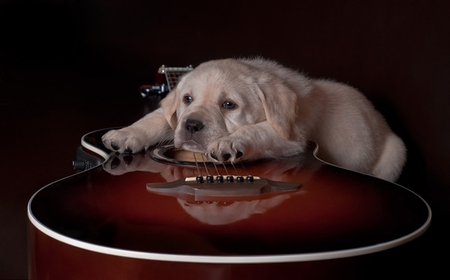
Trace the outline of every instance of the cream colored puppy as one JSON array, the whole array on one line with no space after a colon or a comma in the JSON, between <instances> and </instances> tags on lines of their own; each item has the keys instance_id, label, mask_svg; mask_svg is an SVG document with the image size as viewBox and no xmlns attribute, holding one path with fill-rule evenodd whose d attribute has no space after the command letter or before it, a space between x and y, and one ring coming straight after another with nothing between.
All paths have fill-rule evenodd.
<instances>
[{"instance_id":1,"label":"cream colored puppy","mask_svg":"<svg viewBox=\"0 0 450 280\"><path fill-rule=\"evenodd\" d=\"M261 158L276 158L294 155L303 151L308 139L319 144L319 158L342 167L392 181L396 180L400 174L406 158L406 149L401 139L392 132L382 116L362 94L352 87L331 81L310 79L296 72L271 61L262 59L226 59L206 62L200 65L182 78L176 88L163 99L160 108L127 127L119 130L110 131L102 137L106 147L119 152L136 152L169 140L173 140L175 147L205 153L212 159L220 162L250 160Z\"/></svg>"}]
</instances>

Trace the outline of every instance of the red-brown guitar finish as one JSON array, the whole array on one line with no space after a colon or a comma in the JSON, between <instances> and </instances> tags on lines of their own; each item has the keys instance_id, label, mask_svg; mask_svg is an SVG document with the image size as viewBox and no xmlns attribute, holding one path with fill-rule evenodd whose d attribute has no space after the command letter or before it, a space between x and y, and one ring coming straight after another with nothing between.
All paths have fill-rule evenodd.
<instances>
[{"instance_id":1,"label":"red-brown guitar finish","mask_svg":"<svg viewBox=\"0 0 450 280\"><path fill-rule=\"evenodd\" d=\"M287 191L239 196L224 196L219 193L215 196L199 198L185 193L159 193L150 190L146 184L170 182L199 174L196 167L167 164L153 160L148 153L125 156L110 156L103 165L53 183L38 191L29 202L28 211L30 222L30 279L37 279L291 279L307 279L332 278L345 269L345 259L385 250L408 242L419 236L428 228L431 218L430 208L419 196L398 185L329 165L313 157L313 144L305 155L276 161L264 161L219 171L223 174L228 173L250 174L279 182L298 182L298 188ZM83 145L101 153L100 137L106 131L102 130L83 136ZM253 183L222 183L224 188L238 184L244 188ZM126 172L133 168L137 171Z\"/></svg>"}]
</instances>

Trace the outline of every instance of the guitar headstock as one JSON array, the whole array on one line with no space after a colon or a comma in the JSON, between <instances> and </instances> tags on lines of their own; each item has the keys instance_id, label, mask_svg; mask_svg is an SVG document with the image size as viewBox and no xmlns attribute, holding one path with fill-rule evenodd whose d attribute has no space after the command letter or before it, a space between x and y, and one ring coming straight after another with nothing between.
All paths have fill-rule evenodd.
<instances>
[{"instance_id":1,"label":"guitar headstock","mask_svg":"<svg viewBox=\"0 0 450 280\"><path fill-rule=\"evenodd\" d=\"M186 67L169 67L162 65L158 70L155 81L155 85L145 85L141 86L140 91L142 97L146 97L152 95L158 94L160 95L165 94L169 92L174 89L183 75L193 70L192 64Z\"/></svg>"}]
</instances>

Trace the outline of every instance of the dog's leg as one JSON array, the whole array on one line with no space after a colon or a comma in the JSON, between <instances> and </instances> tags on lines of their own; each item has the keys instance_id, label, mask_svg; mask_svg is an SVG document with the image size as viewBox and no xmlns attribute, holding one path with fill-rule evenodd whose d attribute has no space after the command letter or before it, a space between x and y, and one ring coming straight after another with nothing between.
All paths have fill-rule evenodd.
<instances>
[{"instance_id":1,"label":"dog's leg","mask_svg":"<svg viewBox=\"0 0 450 280\"><path fill-rule=\"evenodd\" d=\"M277 133L267 121L252 125L243 126L231 134L214 141L208 146L207 151L210 158L220 162L235 162L243 160L248 160L260 158L278 158L301 153L306 145L306 139L297 139L294 141L287 140Z\"/></svg>"},{"instance_id":2,"label":"dog's leg","mask_svg":"<svg viewBox=\"0 0 450 280\"><path fill-rule=\"evenodd\" d=\"M401 139L396 135L394 133L390 133L387 137L384 149L381 154L373 168L371 174L375 176L386 180L395 182L401 174L403 166L406 160L406 149L405 145Z\"/></svg>"},{"instance_id":3,"label":"dog's leg","mask_svg":"<svg viewBox=\"0 0 450 280\"><path fill-rule=\"evenodd\" d=\"M135 153L164 141L168 141L173 139L173 132L166 119L161 108L160 108L155 111L148 114L136 122L129 126L118 130L112 130L106 133L102 138L104 144L107 148L120 153Z\"/></svg>"}]
</instances>

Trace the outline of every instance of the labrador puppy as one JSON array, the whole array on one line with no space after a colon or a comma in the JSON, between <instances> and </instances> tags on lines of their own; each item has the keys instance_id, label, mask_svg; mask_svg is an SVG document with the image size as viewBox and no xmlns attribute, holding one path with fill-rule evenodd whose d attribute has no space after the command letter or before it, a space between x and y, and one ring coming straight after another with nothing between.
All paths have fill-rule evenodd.
<instances>
[{"instance_id":1,"label":"labrador puppy","mask_svg":"<svg viewBox=\"0 0 450 280\"><path fill-rule=\"evenodd\" d=\"M404 143L389 127L383 117L359 91L347 85L327 80L310 79L299 73L270 60L257 59L233 59L215 60L204 63L182 77L178 84L161 102L160 108L150 113L130 126L117 130L110 131L103 136L103 142L107 148L123 153L133 153L164 142L173 141L174 147L206 154L211 160L219 162L234 162L264 158L277 158L295 155L304 151L307 141L314 141L319 145L318 157L327 162L349 169L391 181L395 181L401 173L406 157L406 151Z\"/></svg>"}]
</instances>

